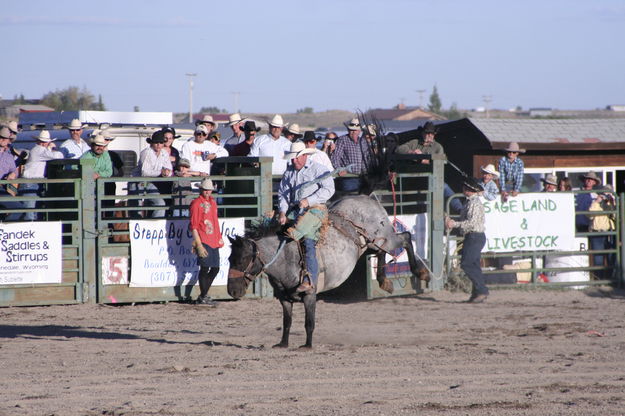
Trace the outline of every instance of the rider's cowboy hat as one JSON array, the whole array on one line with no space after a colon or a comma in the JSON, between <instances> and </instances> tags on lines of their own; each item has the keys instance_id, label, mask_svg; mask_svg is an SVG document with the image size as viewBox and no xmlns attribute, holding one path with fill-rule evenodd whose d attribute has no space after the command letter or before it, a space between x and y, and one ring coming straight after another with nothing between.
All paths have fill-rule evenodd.
<instances>
[{"instance_id":1,"label":"rider's cowboy hat","mask_svg":"<svg viewBox=\"0 0 625 416\"><path fill-rule=\"evenodd\" d=\"M468 177L463 181L463 186L474 192L481 192L485 190L483 188L476 179Z\"/></svg>"},{"instance_id":2,"label":"rider's cowboy hat","mask_svg":"<svg viewBox=\"0 0 625 416\"><path fill-rule=\"evenodd\" d=\"M40 132L38 136L31 136L41 142L43 142L48 143L57 140L52 138L51 139L49 131L45 130L40 131Z\"/></svg>"},{"instance_id":3,"label":"rider's cowboy hat","mask_svg":"<svg viewBox=\"0 0 625 416\"><path fill-rule=\"evenodd\" d=\"M290 160L298 157L305 154L311 154L317 152L317 150L313 148L307 148L303 142L299 141L291 144L290 151L285 153L283 159Z\"/></svg>"},{"instance_id":4,"label":"rider's cowboy hat","mask_svg":"<svg viewBox=\"0 0 625 416\"><path fill-rule=\"evenodd\" d=\"M598 176L594 171L590 171L585 175L581 175L580 178L582 180L589 179L594 180L597 184L601 183L601 179Z\"/></svg>"},{"instance_id":5,"label":"rider's cowboy hat","mask_svg":"<svg viewBox=\"0 0 625 416\"><path fill-rule=\"evenodd\" d=\"M497 171L496 170L493 164L489 164L484 167L481 167L481 171L486 173L491 174L497 178L499 177L499 172Z\"/></svg>"},{"instance_id":6,"label":"rider's cowboy hat","mask_svg":"<svg viewBox=\"0 0 625 416\"><path fill-rule=\"evenodd\" d=\"M283 126L284 128L284 122L282 117L280 114L276 114L272 119L272 120L268 122L269 126L282 128Z\"/></svg>"},{"instance_id":7,"label":"rider's cowboy hat","mask_svg":"<svg viewBox=\"0 0 625 416\"><path fill-rule=\"evenodd\" d=\"M204 178L201 182L199 186L200 189L203 190L209 190L213 191L216 189L211 179L207 178Z\"/></svg>"},{"instance_id":8,"label":"rider's cowboy hat","mask_svg":"<svg viewBox=\"0 0 625 416\"><path fill-rule=\"evenodd\" d=\"M347 124L345 124L346 128L350 131L359 131L361 130L361 126L359 121L358 118L354 118Z\"/></svg>"},{"instance_id":9,"label":"rider's cowboy hat","mask_svg":"<svg viewBox=\"0 0 625 416\"><path fill-rule=\"evenodd\" d=\"M299 125L296 123L294 123L287 126L286 131L291 134L295 135L296 138L302 137L302 134L301 134Z\"/></svg>"},{"instance_id":10,"label":"rider's cowboy hat","mask_svg":"<svg viewBox=\"0 0 625 416\"><path fill-rule=\"evenodd\" d=\"M84 126L82 124L79 119L72 119L68 126L68 129L71 130L79 130L83 129Z\"/></svg>"},{"instance_id":11,"label":"rider's cowboy hat","mask_svg":"<svg viewBox=\"0 0 625 416\"><path fill-rule=\"evenodd\" d=\"M505 152L512 152L525 153L526 150L520 148L517 142L511 142L508 147L509 148L504 149Z\"/></svg>"},{"instance_id":12,"label":"rider's cowboy hat","mask_svg":"<svg viewBox=\"0 0 625 416\"><path fill-rule=\"evenodd\" d=\"M90 139L90 144L92 145L103 146L107 146L109 143L103 135L99 134L96 135Z\"/></svg>"},{"instance_id":13,"label":"rider's cowboy hat","mask_svg":"<svg viewBox=\"0 0 625 416\"><path fill-rule=\"evenodd\" d=\"M541 178L541 180L544 184L548 184L556 186L558 185L558 180L556 175L552 174L548 174L544 177L546 178Z\"/></svg>"},{"instance_id":14,"label":"rider's cowboy hat","mask_svg":"<svg viewBox=\"0 0 625 416\"><path fill-rule=\"evenodd\" d=\"M217 123L214 121L212 116L210 115L204 115L202 119L196 120L195 123L196 126L199 125L207 123L211 124L215 127L217 127Z\"/></svg>"},{"instance_id":15,"label":"rider's cowboy hat","mask_svg":"<svg viewBox=\"0 0 625 416\"><path fill-rule=\"evenodd\" d=\"M234 113L229 116L229 119L228 126L231 126L239 123L243 120L240 114L241 113Z\"/></svg>"}]
</instances>

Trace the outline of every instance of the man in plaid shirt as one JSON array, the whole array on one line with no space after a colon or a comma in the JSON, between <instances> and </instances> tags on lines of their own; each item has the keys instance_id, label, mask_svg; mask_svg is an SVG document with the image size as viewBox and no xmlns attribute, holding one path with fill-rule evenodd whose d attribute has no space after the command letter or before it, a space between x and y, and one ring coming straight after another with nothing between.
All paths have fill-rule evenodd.
<instances>
[{"instance_id":1,"label":"man in plaid shirt","mask_svg":"<svg viewBox=\"0 0 625 416\"><path fill-rule=\"evenodd\" d=\"M519 153L525 153L525 149L520 149L518 143L512 142L505 151L507 152L507 156L502 157L499 161L499 169L502 200L506 201L509 195L516 197L521 190L524 172L524 164L522 160L518 158Z\"/></svg>"},{"instance_id":2,"label":"man in plaid shirt","mask_svg":"<svg viewBox=\"0 0 625 416\"><path fill-rule=\"evenodd\" d=\"M340 137L336 140L336 147L331 156L332 165L336 168L345 167L351 165L350 173L359 175L367 173L369 167L369 163L371 150L367 141L360 136L361 128L358 118L354 118L346 126L348 130L348 134ZM343 178L337 182L337 190L348 192L357 191L360 187L360 178ZM344 176L347 172L341 171L338 175Z\"/></svg>"}]
</instances>

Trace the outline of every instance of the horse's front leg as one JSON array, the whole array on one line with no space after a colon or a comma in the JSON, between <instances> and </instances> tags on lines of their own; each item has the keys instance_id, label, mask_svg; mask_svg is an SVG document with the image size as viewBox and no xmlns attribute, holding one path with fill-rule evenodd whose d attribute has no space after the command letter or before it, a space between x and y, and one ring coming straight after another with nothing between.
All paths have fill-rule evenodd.
<instances>
[{"instance_id":1,"label":"horse's front leg","mask_svg":"<svg viewBox=\"0 0 625 416\"><path fill-rule=\"evenodd\" d=\"M392 282L387 278L385 274L386 256L386 252L380 250L376 253L377 261L377 266L376 279L378 282L381 289L389 293L393 293L394 288Z\"/></svg>"},{"instance_id":2,"label":"horse's front leg","mask_svg":"<svg viewBox=\"0 0 625 416\"><path fill-rule=\"evenodd\" d=\"M273 348L288 348L289 335L292 322L292 314L293 304L281 296L279 299L281 303L283 311L283 326L282 337L281 342L273 346Z\"/></svg>"},{"instance_id":3,"label":"horse's front leg","mask_svg":"<svg viewBox=\"0 0 625 416\"><path fill-rule=\"evenodd\" d=\"M412 243L411 236L409 232L404 232L396 234L401 238L402 244L407 253L410 267L412 274L420 280L429 281L430 279L429 273L426 267L422 261L417 261Z\"/></svg>"},{"instance_id":4,"label":"horse's front leg","mask_svg":"<svg viewBox=\"0 0 625 416\"><path fill-rule=\"evenodd\" d=\"M306 343L299 348L312 349L312 341L315 324L316 298L316 293L311 293L303 296L303 300L305 311L305 323L306 339Z\"/></svg>"}]
</instances>

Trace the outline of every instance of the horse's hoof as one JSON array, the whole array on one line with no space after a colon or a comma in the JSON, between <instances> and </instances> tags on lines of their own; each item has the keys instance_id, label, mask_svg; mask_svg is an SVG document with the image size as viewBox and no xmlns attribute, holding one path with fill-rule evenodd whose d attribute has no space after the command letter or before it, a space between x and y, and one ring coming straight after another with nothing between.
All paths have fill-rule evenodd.
<instances>
[{"instance_id":1,"label":"horse's hoof","mask_svg":"<svg viewBox=\"0 0 625 416\"><path fill-rule=\"evenodd\" d=\"M286 343L280 343L273 345L272 349L273 348L288 348L288 344Z\"/></svg>"},{"instance_id":2,"label":"horse's hoof","mask_svg":"<svg viewBox=\"0 0 625 416\"><path fill-rule=\"evenodd\" d=\"M387 278L384 278L384 279L380 285L380 288L385 291L389 293L393 293L394 289L392 282Z\"/></svg>"}]
</instances>

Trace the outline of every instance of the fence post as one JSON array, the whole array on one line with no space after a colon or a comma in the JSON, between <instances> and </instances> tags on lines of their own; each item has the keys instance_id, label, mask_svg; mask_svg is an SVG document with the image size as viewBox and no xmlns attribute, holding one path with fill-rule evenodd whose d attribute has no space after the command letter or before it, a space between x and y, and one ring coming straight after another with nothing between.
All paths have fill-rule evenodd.
<instances>
[{"instance_id":1,"label":"fence post","mask_svg":"<svg viewBox=\"0 0 625 416\"><path fill-rule=\"evenodd\" d=\"M618 264L618 274L619 279L618 286L621 288L625 286L625 269L623 266L623 262L625 258L625 248L624 244L625 240L625 193L621 193L619 196L619 207L617 228L620 238L617 238L617 243L619 243L620 257Z\"/></svg>"},{"instance_id":2,"label":"fence post","mask_svg":"<svg viewBox=\"0 0 625 416\"><path fill-rule=\"evenodd\" d=\"M444 245L443 241L444 229L444 167L446 159L442 156L436 155L432 155L432 174L430 177L431 203L431 233L430 242L431 263L430 267L434 278L430 282L430 288L433 290L440 290L444 289L443 269L444 253Z\"/></svg>"},{"instance_id":3,"label":"fence post","mask_svg":"<svg viewBox=\"0 0 625 416\"><path fill-rule=\"evenodd\" d=\"M80 193L80 205L82 208L82 261L83 283L83 302L95 303L97 300L96 296L97 280L97 271L96 240L97 236L96 219L95 182L94 175L95 159L80 159L81 172Z\"/></svg>"},{"instance_id":4,"label":"fence post","mask_svg":"<svg viewBox=\"0 0 625 416\"><path fill-rule=\"evenodd\" d=\"M273 202L272 197L273 193L272 186L272 164L273 158L269 157L259 157L260 167L260 188L258 206L259 204L259 217L271 211L273 207Z\"/></svg>"}]
</instances>

